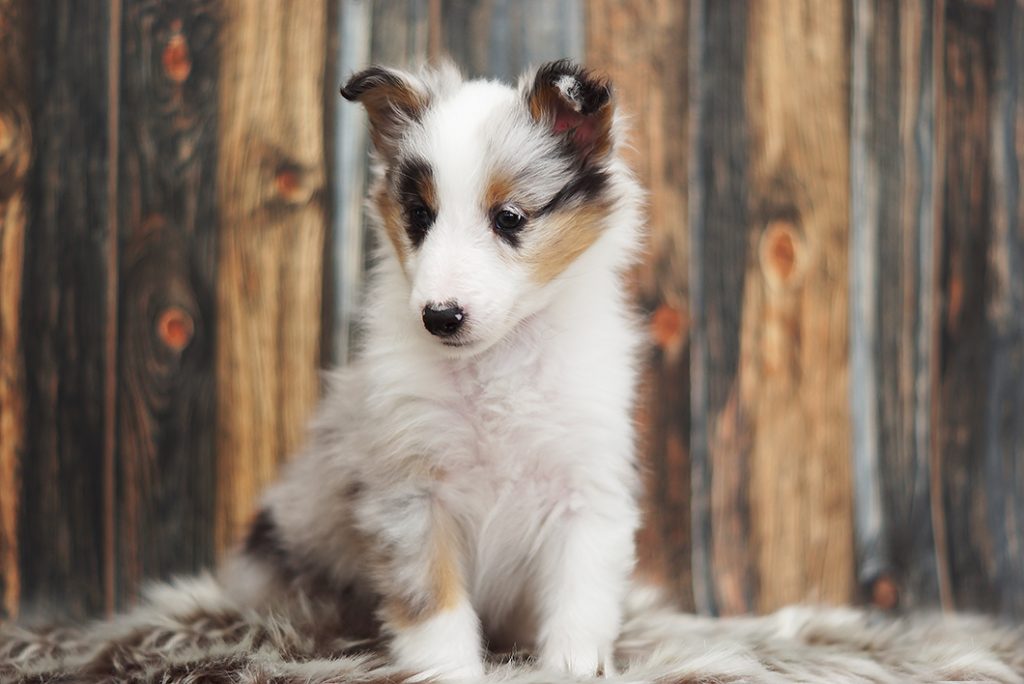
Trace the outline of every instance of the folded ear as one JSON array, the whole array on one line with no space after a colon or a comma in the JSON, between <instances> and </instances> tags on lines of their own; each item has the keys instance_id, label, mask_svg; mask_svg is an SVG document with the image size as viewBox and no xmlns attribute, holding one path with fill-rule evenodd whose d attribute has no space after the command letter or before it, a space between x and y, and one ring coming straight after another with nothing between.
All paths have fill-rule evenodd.
<instances>
[{"instance_id":1,"label":"folded ear","mask_svg":"<svg viewBox=\"0 0 1024 684\"><path fill-rule=\"evenodd\" d=\"M371 138L376 149L387 159L394 158L398 143L405 128L410 122L418 120L429 103L429 94L424 84L413 75L398 70L372 66L353 75L341 89L341 96L350 101L357 101L364 105L369 118Z\"/></svg>"},{"instance_id":2,"label":"folded ear","mask_svg":"<svg viewBox=\"0 0 1024 684\"><path fill-rule=\"evenodd\" d=\"M597 76L569 60L560 60L542 65L536 72L531 82L527 77L525 95L530 113L535 121L550 128L556 134L563 135L573 150L582 160L601 158L610 152L612 145L612 127L613 111L611 86L607 80Z\"/></svg>"}]
</instances>

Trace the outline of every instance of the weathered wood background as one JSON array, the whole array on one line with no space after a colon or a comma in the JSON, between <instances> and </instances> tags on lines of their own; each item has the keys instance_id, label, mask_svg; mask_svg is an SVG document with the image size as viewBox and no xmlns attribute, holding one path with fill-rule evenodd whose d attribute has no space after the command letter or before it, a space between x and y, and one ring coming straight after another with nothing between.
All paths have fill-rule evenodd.
<instances>
[{"instance_id":1,"label":"weathered wood background","mask_svg":"<svg viewBox=\"0 0 1024 684\"><path fill-rule=\"evenodd\" d=\"M293 449L319 392L318 369L347 359L369 242L359 203L367 175L362 113L335 96L342 77L371 61L408 65L449 52L468 74L513 77L528 64L568 54L610 73L635 124L633 160L650 192L650 255L635 275L635 290L650 323L649 361L639 410L649 482L640 571L665 584L682 607L717 614L764 611L802 600L975 609L1024 616L1024 0L486 0L186 0L0 0L0 618L52 608L81 616L130 605L142 582L208 566L237 539L257 493Z\"/></svg>"}]
</instances>

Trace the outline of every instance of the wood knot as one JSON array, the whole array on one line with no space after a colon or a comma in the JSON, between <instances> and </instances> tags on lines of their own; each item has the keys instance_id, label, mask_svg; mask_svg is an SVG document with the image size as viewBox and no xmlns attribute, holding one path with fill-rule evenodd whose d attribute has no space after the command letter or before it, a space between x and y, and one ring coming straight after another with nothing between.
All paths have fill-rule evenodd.
<instances>
[{"instance_id":1,"label":"wood knot","mask_svg":"<svg viewBox=\"0 0 1024 684\"><path fill-rule=\"evenodd\" d=\"M190 342L194 334L194 323L192 317L181 307L171 305L160 314L157 324L157 335L168 348L175 352L181 352Z\"/></svg>"},{"instance_id":2,"label":"wood knot","mask_svg":"<svg viewBox=\"0 0 1024 684\"><path fill-rule=\"evenodd\" d=\"M0 180L17 183L23 178L28 169L31 156L32 143L26 113L20 109L8 109L0 107Z\"/></svg>"},{"instance_id":3,"label":"wood knot","mask_svg":"<svg viewBox=\"0 0 1024 684\"><path fill-rule=\"evenodd\" d=\"M0 157L12 148L14 137L12 126L4 112L0 112Z\"/></svg>"},{"instance_id":4,"label":"wood knot","mask_svg":"<svg viewBox=\"0 0 1024 684\"><path fill-rule=\"evenodd\" d=\"M274 178L274 191L284 201L291 204L304 204L310 201L313 193L307 182L306 175L301 168L294 164L284 163L277 167Z\"/></svg>"},{"instance_id":5,"label":"wood knot","mask_svg":"<svg viewBox=\"0 0 1024 684\"><path fill-rule=\"evenodd\" d=\"M882 575L875 580L872 584L871 591L871 600L874 605L884 610L892 610L896 608L899 602L899 590L895 581L887 575Z\"/></svg>"},{"instance_id":6,"label":"wood knot","mask_svg":"<svg viewBox=\"0 0 1024 684\"><path fill-rule=\"evenodd\" d=\"M664 302L653 313L650 325L651 336L655 344L663 350L677 350L681 344L686 332L687 318L684 312Z\"/></svg>"},{"instance_id":7,"label":"wood knot","mask_svg":"<svg viewBox=\"0 0 1024 684\"><path fill-rule=\"evenodd\" d=\"M795 282L802 266L801 261L802 246L800 236L794 224L787 220L777 220L769 223L762 234L759 251L762 269L769 282L780 287L791 287Z\"/></svg>"},{"instance_id":8,"label":"wood knot","mask_svg":"<svg viewBox=\"0 0 1024 684\"><path fill-rule=\"evenodd\" d=\"M177 83L182 83L187 79L190 73L192 64L187 42L184 36L180 31L180 21L174 25L175 30L166 43L162 55L162 63L164 71L171 80Z\"/></svg>"}]
</instances>

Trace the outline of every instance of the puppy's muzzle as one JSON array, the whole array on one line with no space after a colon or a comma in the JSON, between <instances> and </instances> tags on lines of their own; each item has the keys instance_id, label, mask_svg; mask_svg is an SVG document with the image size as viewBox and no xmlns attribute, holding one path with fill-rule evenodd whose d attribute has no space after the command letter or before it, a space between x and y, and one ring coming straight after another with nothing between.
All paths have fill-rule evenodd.
<instances>
[{"instance_id":1,"label":"puppy's muzzle","mask_svg":"<svg viewBox=\"0 0 1024 684\"><path fill-rule=\"evenodd\" d=\"M462 327L466 319L466 315L463 309L456 304L446 304L439 305L445 308L435 308L436 305L428 305L423 309L422 317L426 330L433 335L442 338L448 338L454 336Z\"/></svg>"}]
</instances>

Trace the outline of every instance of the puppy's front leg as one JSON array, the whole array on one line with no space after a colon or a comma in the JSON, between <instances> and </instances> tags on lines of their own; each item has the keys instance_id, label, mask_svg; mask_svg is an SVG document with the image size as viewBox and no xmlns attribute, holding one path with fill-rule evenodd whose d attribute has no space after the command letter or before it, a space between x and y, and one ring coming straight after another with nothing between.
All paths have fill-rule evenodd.
<instances>
[{"instance_id":1,"label":"puppy's front leg","mask_svg":"<svg viewBox=\"0 0 1024 684\"><path fill-rule=\"evenodd\" d=\"M554 535L544 547L543 567L540 606L539 660L542 667L584 676L592 676L600 670L606 675L614 673L613 648L621 626L622 604L634 562L634 513L630 512L625 519L582 513L568 518L559 534Z\"/></svg>"},{"instance_id":2,"label":"puppy's front leg","mask_svg":"<svg viewBox=\"0 0 1024 684\"><path fill-rule=\"evenodd\" d=\"M380 613L384 628L392 636L391 649L398 666L419 673L422 678L463 679L483 676L483 666L479 620L470 603L464 579L462 546L457 526L448 513L428 494L420 493L376 498L362 511L363 528L368 534L373 579L382 597Z\"/></svg>"}]
</instances>

